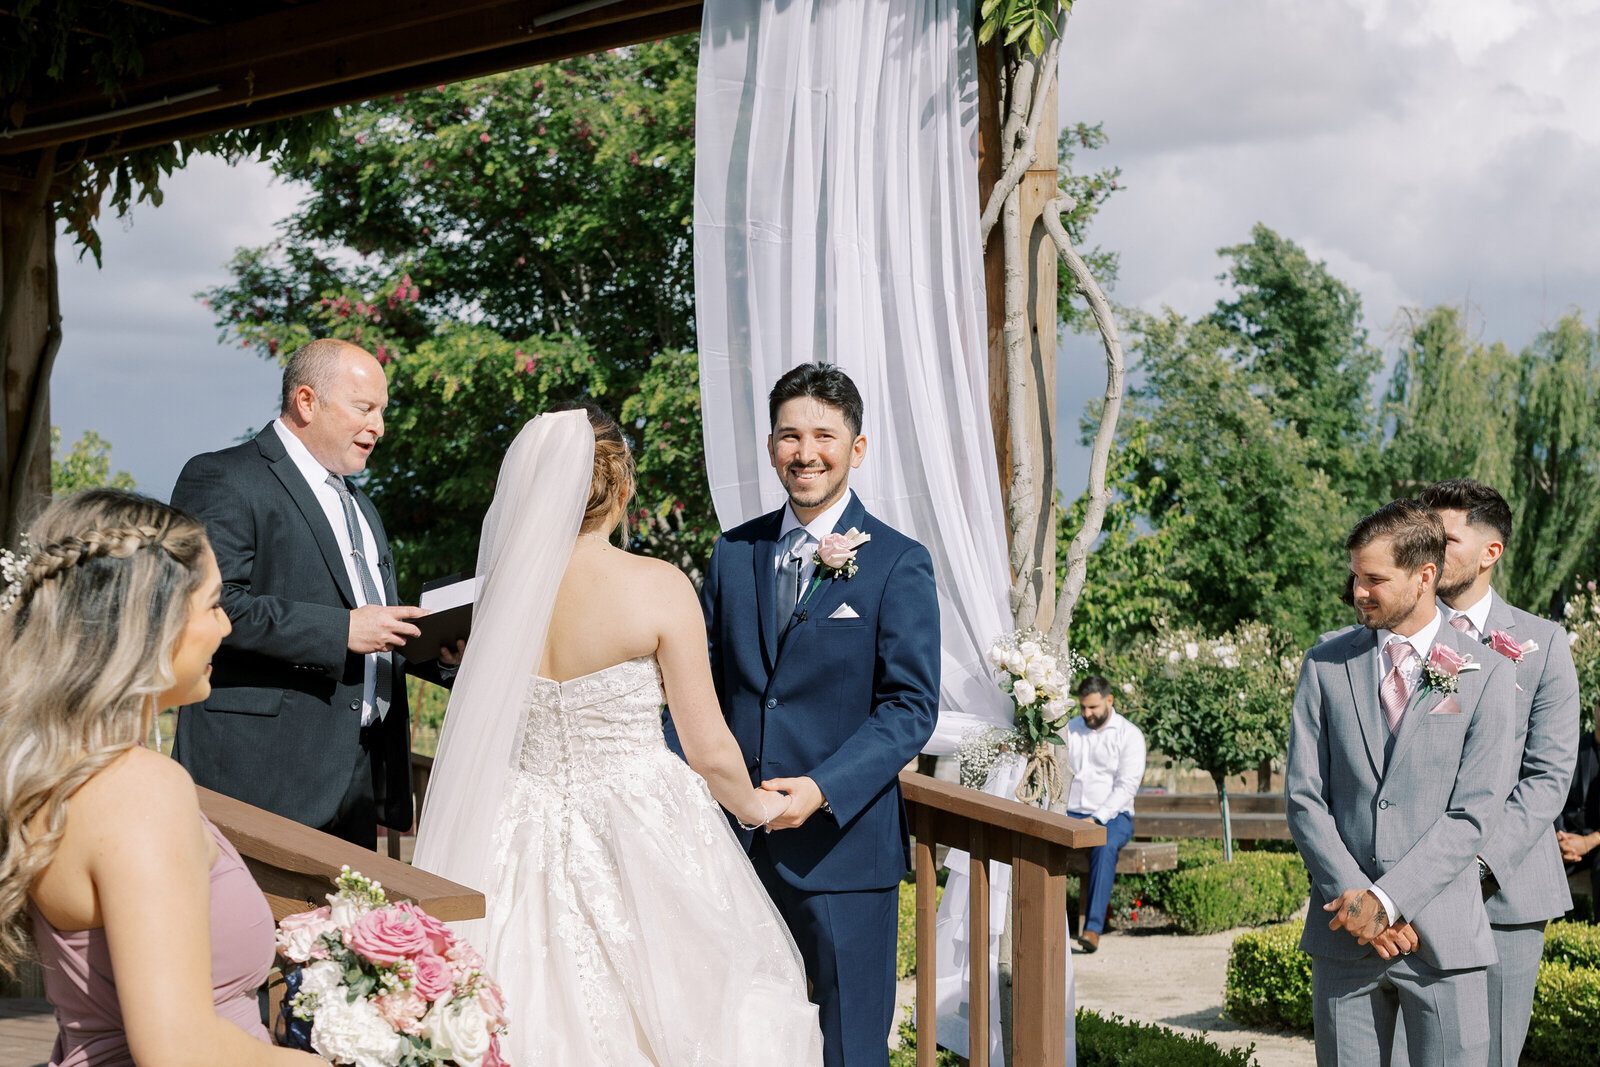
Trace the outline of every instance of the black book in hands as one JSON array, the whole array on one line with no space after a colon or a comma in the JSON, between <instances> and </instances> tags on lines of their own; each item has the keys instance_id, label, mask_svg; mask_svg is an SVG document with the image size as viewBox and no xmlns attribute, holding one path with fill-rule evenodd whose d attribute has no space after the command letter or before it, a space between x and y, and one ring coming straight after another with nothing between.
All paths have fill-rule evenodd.
<instances>
[{"instance_id":1,"label":"black book in hands","mask_svg":"<svg viewBox=\"0 0 1600 1067\"><path fill-rule=\"evenodd\" d=\"M466 640L470 634L473 612L480 584L476 576L454 575L424 583L418 605L428 611L428 615L409 620L421 631L420 636L409 638L400 649L407 659L416 664L438 659L441 647L455 648L457 641Z\"/></svg>"}]
</instances>

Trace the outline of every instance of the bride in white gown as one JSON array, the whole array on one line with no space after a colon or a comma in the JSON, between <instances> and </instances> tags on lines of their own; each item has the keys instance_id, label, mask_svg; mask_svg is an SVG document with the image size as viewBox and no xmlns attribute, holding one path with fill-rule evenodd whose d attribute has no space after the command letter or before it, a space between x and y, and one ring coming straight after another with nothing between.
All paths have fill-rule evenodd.
<instances>
[{"instance_id":1,"label":"bride in white gown","mask_svg":"<svg viewBox=\"0 0 1600 1067\"><path fill-rule=\"evenodd\" d=\"M632 462L615 423L597 412L569 411L542 415L526 425L507 454L482 536L473 634L453 691L418 835L415 864L486 893L487 920L463 925L504 991L510 1020L509 1061L517 1066L628 1067L635 1065L821 1065L821 1035L796 948L727 823L722 807L746 824L761 824L783 811L787 797L755 788L714 696L698 599L688 578L666 563L628 554L608 544L633 492ZM668 701L689 764L665 748L659 713Z\"/></svg>"}]
</instances>

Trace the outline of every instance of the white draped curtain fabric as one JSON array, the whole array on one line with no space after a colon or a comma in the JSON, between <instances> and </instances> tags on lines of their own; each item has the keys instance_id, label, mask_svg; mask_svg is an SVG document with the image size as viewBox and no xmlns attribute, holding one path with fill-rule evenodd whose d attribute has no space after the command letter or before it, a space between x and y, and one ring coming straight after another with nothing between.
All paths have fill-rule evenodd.
<instances>
[{"instance_id":1,"label":"white draped curtain fabric","mask_svg":"<svg viewBox=\"0 0 1600 1067\"><path fill-rule=\"evenodd\" d=\"M696 118L695 285L706 463L718 520L725 529L781 506L785 496L767 458L768 391L783 372L814 359L839 365L858 384L865 402L866 461L850 478L868 510L929 548L938 580L942 642L942 688L938 728L925 751L946 756L977 727L1010 724L1013 709L983 655L995 637L1013 628L1008 607L1009 568L988 404L987 325L977 192L977 78L971 0L707 0L704 7ZM939 922L939 1043L966 1053L966 858L957 853ZM991 916L1004 916L1009 869L993 863ZM1000 1065L998 1006L989 1042ZM991 790L1007 792L1001 772ZM1068 1063L1075 1060L1069 1025Z\"/></svg>"},{"instance_id":2,"label":"white draped curtain fabric","mask_svg":"<svg viewBox=\"0 0 1600 1067\"><path fill-rule=\"evenodd\" d=\"M969 0L710 0L705 4L697 97L695 229L696 313L708 477L719 521L725 529L781 506L785 496L767 458L768 392L780 374L806 361L825 361L844 368L864 394L867 457L850 479L869 511L930 549L939 586L943 654L940 722L926 752L949 755L963 736L982 724L1008 725L1012 711L982 654L997 635L1009 630L1007 553L988 405L984 276L978 235L976 58Z\"/></svg>"}]
</instances>

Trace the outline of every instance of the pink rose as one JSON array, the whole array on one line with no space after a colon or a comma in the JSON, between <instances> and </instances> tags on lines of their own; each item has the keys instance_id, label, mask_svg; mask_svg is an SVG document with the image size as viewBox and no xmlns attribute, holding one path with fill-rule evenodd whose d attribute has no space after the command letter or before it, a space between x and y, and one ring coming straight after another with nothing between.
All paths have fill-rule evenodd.
<instances>
[{"instance_id":1,"label":"pink rose","mask_svg":"<svg viewBox=\"0 0 1600 1067\"><path fill-rule=\"evenodd\" d=\"M483 959L470 943L462 939L455 939L444 953L445 958L455 966L459 974L465 974L472 971L482 971L485 966Z\"/></svg>"},{"instance_id":2,"label":"pink rose","mask_svg":"<svg viewBox=\"0 0 1600 1067\"><path fill-rule=\"evenodd\" d=\"M481 1067L510 1067L509 1063L502 1055L499 1042L498 1035L491 1035L489 1047L481 1062Z\"/></svg>"},{"instance_id":3,"label":"pink rose","mask_svg":"<svg viewBox=\"0 0 1600 1067\"><path fill-rule=\"evenodd\" d=\"M1428 659L1428 664L1441 674L1448 676L1456 676L1467 661L1452 649L1441 643L1435 642L1432 647Z\"/></svg>"},{"instance_id":4,"label":"pink rose","mask_svg":"<svg viewBox=\"0 0 1600 1067\"><path fill-rule=\"evenodd\" d=\"M413 986L427 1001L432 1002L448 996L453 988L453 976L449 963L429 950L413 958Z\"/></svg>"},{"instance_id":5,"label":"pink rose","mask_svg":"<svg viewBox=\"0 0 1600 1067\"><path fill-rule=\"evenodd\" d=\"M429 940L426 930L411 912L395 907L384 907L365 913L355 920L348 938L349 946L357 953L375 964L388 965L419 954L429 947Z\"/></svg>"},{"instance_id":6,"label":"pink rose","mask_svg":"<svg viewBox=\"0 0 1600 1067\"><path fill-rule=\"evenodd\" d=\"M422 1018L426 1015L428 1003L416 990L406 990L401 992L381 995L373 998L373 1004L388 1024L397 1031L409 1034L420 1034Z\"/></svg>"},{"instance_id":7,"label":"pink rose","mask_svg":"<svg viewBox=\"0 0 1600 1067\"><path fill-rule=\"evenodd\" d=\"M821 539L817 552L818 558L823 565L835 570L843 568L854 559L859 546L871 540L870 536L852 528L843 534L829 533Z\"/></svg>"},{"instance_id":8,"label":"pink rose","mask_svg":"<svg viewBox=\"0 0 1600 1067\"><path fill-rule=\"evenodd\" d=\"M508 1022L502 993L497 984L485 977L477 992L477 1001L480 1008L491 1021L491 1025L496 1027L505 1026Z\"/></svg>"},{"instance_id":9,"label":"pink rose","mask_svg":"<svg viewBox=\"0 0 1600 1067\"><path fill-rule=\"evenodd\" d=\"M403 902L397 906L412 913L427 933L432 951L438 955L443 956L455 940L454 936L442 922L411 902Z\"/></svg>"},{"instance_id":10,"label":"pink rose","mask_svg":"<svg viewBox=\"0 0 1600 1067\"><path fill-rule=\"evenodd\" d=\"M313 958L326 958L327 950L319 944L320 935L338 929L330 918L331 909L325 906L312 911L298 913L287 916L279 922L276 937L276 943L279 953L290 962L303 963Z\"/></svg>"},{"instance_id":11,"label":"pink rose","mask_svg":"<svg viewBox=\"0 0 1600 1067\"><path fill-rule=\"evenodd\" d=\"M1489 634L1489 645L1495 651L1517 663L1521 663L1524 658L1523 647L1504 630L1495 630Z\"/></svg>"}]
</instances>

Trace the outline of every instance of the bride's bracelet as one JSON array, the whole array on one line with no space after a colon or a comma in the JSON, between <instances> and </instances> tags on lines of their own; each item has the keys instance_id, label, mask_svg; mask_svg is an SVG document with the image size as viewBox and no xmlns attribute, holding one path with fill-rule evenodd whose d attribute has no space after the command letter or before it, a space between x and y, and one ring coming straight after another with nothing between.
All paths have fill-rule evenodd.
<instances>
[{"instance_id":1,"label":"bride's bracelet","mask_svg":"<svg viewBox=\"0 0 1600 1067\"><path fill-rule=\"evenodd\" d=\"M766 819L759 823L747 823L738 819L738 824L741 829L747 831L753 831L760 829L770 834L770 823L772 819L786 812L792 799L791 794L784 794L784 806L776 813L768 814L764 802L761 807Z\"/></svg>"}]
</instances>

